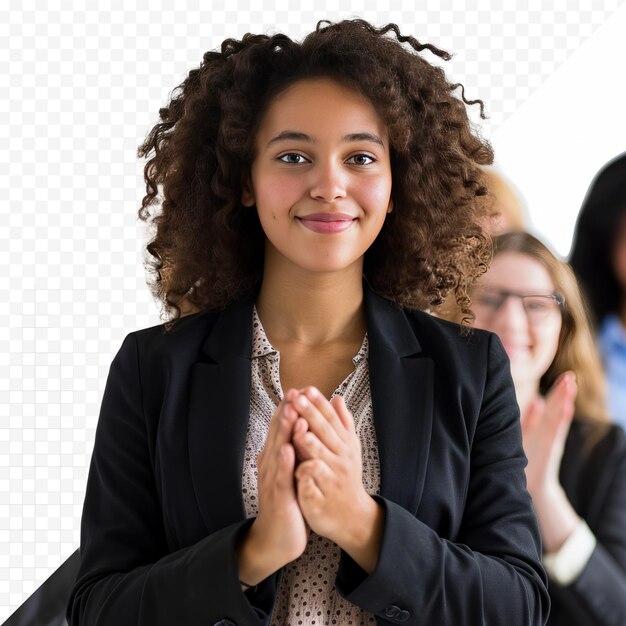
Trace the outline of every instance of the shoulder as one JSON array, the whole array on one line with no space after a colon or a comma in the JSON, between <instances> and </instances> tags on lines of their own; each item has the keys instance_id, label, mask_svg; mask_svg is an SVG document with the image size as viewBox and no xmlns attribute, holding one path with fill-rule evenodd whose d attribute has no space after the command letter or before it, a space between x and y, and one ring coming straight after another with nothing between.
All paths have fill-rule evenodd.
<instances>
[{"instance_id":1,"label":"shoulder","mask_svg":"<svg viewBox=\"0 0 626 626\"><path fill-rule=\"evenodd\" d=\"M614 423L578 417L573 420L568 436L566 445L570 452L582 463L597 459L603 464L608 463L611 459L622 458L626 459L626 434L620 426Z\"/></svg>"},{"instance_id":2,"label":"shoulder","mask_svg":"<svg viewBox=\"0 0 626 626\"><path fill-rule=\"evenodd\" d=\"M508 358L497 336L487 331L465 327L436 317L426 312L401 307L387 300L381 298L376 305L376 332L386 338L381 343L403 358L430 359L433 364L436 386L441 390L452 387L470 390L472 394L478 395L487 387L507 385L511 382L505 379L509 374Z\"/></svg>"},{"instance_id":3,"label":"shoulder","mask_svg":"<svg viewBox=\"0 0 626 626\"><path fill-rule=\"evenodd\" d=\"M573 504L580 510L587 508L589 503L601 497L610 490L615 477L626 472L626 434L621 427L613 423L577 417L573 421L566 442L560 470L561 481ZM620 482L624 479L619 477Z\"/></svg>"},{"instance_id":4,"label":"shoulder","mask_svg":"<svg viewBox=\"0 0 626 626\"><path fill-rule=\"evenodd\" d=\"M497 336L491 332L462 325L439 318L426 312L408 309L403 309L404 313L409 321L424 352L436 358L446 354L466 364L478 361L486 361L495 354L497 358L506 360L505 353Z\"/></svg>"},{"instance_id":5,"label":"shoulder","mask_svg":"<svg viewBox=\"0 0 626 626\"><path fill-rule=\"evenodd\" d=\"M450 341L471 345L476 343L480 343L488 338L492 333L446 320L424 311L405 308L402 308L403 312L415 327L435 333L439 337L449 337Z\"/></svg>"},{"instance_id":6,"label":"shoulder","mask_svg":"<svg viewBox=\"0 0 626 626\"><path fill-rule=\"evenodd\" d=\"M168 328L166 324L160 324L134 331L127 335L120 351L134 349L141 361L157 359L158 360L169 355L179 357L187 353L191 355L197 355L213 326L218 315L218 311L211 310L196 313L179 319Z\"/></svg>"}]
</instances>

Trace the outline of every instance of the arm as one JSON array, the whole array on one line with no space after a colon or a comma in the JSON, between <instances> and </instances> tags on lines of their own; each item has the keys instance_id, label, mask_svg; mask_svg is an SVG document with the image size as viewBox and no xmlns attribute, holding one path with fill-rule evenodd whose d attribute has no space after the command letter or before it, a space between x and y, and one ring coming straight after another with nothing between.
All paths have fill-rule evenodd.
<instances>
[{"instance_id":1,"label":"arm","mask_svg":"<svg viewBox=\"0 0 626 626\"><path fill-rule=\"evenodd\" d=\"M386 512L378 563L370 576L343 552L337 579L338 588L346 598L387 621L410 624L436 623L441 626L468 624L545 624L549 606L545 577L540 561L540 539L524 478L525 458L522 449L518 411L505 354L499 342L492 336L490 340L487 371L480 411L472 438L469 481L460 531L454 541L440 537L437 532L408 511L383 498L376 498ZM440 489L454 488L441 483Z\"/></svg>"},{"instance_id":2,"label":"arm","mask_svg":"<svg viewBox=\"0 0 626 626\"><path fill-rule=\"evenodd\" d=\"M128 335L112 364L104 395L89 476L81 529L81 565L68 607L68 620L72 626L170 626L174 624L201 624L209 626L226 617L238 624L266 624L272 607L275 588L275 575L263 583L254 594L242 592L238 579L236 548L253 520L248 520L225 527L174 553L168 545L150 451L151 444L143 409L137 342L133 335Z\"/></svg>"},{"instance_id":3,"label":"arm","mask_svg":"<svg viewBox=\"0 0 626 626\"><path fill-rule=\"evenodd\" d=\"M588 481L594 485L595 495L599 495L586 515L586 520L595 536L596 545L579 575L567 585L560 584L555 579L551 588L555 601L568 616L568 622L574 626L581 625L607 626L626 623L626 479L626 438L621 430L613 429L610 436L601 441L594 450L592 462L580 476L580 480Z\"/></svg>"}]
</instances>

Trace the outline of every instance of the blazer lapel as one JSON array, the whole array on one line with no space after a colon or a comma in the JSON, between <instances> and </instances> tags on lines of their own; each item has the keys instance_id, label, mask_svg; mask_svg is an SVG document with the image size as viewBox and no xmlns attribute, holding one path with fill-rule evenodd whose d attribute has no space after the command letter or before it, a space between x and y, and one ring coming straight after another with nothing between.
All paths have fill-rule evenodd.
<instances>
[{"instance_id":1,"label":"blazer lapel","mask_svg":"<svg viewBox=\"0 0 626 626\"><path fill-rule=\"evenodd\" d=\"M192 478L198 504L204 521L210 532L244 519L245 514L241 491L244 447L249 415L251 372L250 358L252 335L252 301L233 304L220 313L203 347L203 352L209 357L210 361L196 363L192 370L190 392L188 441Z\"/></svg>"},{"instance_id":2,"label":"blazer lapel","mask_svg":"<svg viewBox=\"0 0 626 626\"><path fill-rule=\"evenodd\" d=\"M250 359L252 336L252 300L231 305L220 313L202 349L209 361L193 365L190 389L188 443L193 484L201 514L208 529L212 531L244 519L245 513L241 492L244 447L249 415L250 389ZM433 403L433 364L431 359L420 356L421 348L405 313L390 302L375 294L365 285L365 302L369 347L369 365L374 419L378 442L381 471L381 495L414 513L418 507L424 485L432 427Z\"/></svg>"},{"instance_id":3,"label":"blazer lapel","mask_svg":"<svg viewBox=\"0 0 626 626\"><path fill-rule=\"evenodd\" d=\"M380 495L400 505L412 513L416 513L424 486L432 428L433 410L433 360L420 355L421 347L405 313L390 302L376 295L366 285L365 290L365 301L369 346L369 364L374 420L377 435L381 472L381 482Z\"/></svg>"}]
</instances>

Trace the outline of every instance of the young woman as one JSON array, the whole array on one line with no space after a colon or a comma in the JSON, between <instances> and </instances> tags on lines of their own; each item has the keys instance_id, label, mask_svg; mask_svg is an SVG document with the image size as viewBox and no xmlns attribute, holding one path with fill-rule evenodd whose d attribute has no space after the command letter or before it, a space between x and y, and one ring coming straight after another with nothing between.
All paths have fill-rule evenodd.
<instances>
[{"instance_id":1,"label":"young woman","mask_svg":"<svg viewBox=\"0 0 626 626\"><path fill-rule=\"evenodd\" d=\"M545 565L551 577L552 611L549 624L590 626L626 623L626 446L626 438L621 429L607 422L601 367L576 282L571 270L534 237L526 233L511 233L496 237L493 263L472 293L475 326L498 333L510 358L512 375L521 411L524 448L528 458L527 474L528 486L539 521L543 543Z\"/></svg>"},{"instance_id":2,"label":"young woman","mask_svg":"<svg viewBox=\"0 0 626 626\"><path fill-rule=\"evenodd\" d=\"M589 189L579 215L575 232L571 255L571 265L579 277L591 304L598 332L599 346L608 382L608 404L611 418L626 429L626 152L604 166L596 176Z\"/></svg>"},{"instance_id":3,"label":"young woman","mask_svg":"<svg viewBox=\"0 0 626 626\"><path fill-rule=\"evenodd\" d=\"M464 102L440 70L417 53L425 49L445 59L446 53L401 35L395 25L379 29L357 19L331 25L323 23L300 44L283 35L251 35L223 42L221 52L209 52L176 92L139 152L152 156L146 167L147 193L140 214L148 219L152 203L161 202L150 250L157 274L155 289L170 317L167 324L128 335L112 365L101 410L82 521L81 570L68 608L72 626L206 624L543 624L548 608L538 529L525 484L518 411L502 345L491 334L478 332L470 340L454 326L413 310L441 300L452 287L463 310L468 288L491 254L477 222L485 217L481 167L493 160L490 148L471 133Z\"/></svg>"}]
</instances>

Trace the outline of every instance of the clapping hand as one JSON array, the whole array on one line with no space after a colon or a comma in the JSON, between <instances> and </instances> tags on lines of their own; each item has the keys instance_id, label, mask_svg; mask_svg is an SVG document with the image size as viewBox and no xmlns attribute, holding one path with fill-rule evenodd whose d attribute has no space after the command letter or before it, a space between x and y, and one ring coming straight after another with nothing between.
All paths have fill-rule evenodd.
<instances>
[{"instance_id":1,"label":"clapping hand","mask_svg":"<svg viewBox=\"0 0 626 626\"><path fill-rule=\"evenodd\" d=\"M529 492L534 492L558 484L558 474L565 442L574 414L577 386L574 373L569 371L562 374L556 381L545 398L535 398L522 416L521 424L524 450L529 461L526 470Z\"/></svg>"},{"instance_id":2,"label":"clapping hand","mask_svg":"<svg viewBox=\"0 0 626 626\"><path fill-rule=\"evenodd\" d=\"M559 472L566 439L574 415L577 387L574 372L565 372L556 381L546 397L533 400L523 416L521 421L524 450L528 459L526 470L528 489L531 495L540 526L544 550L548 553L556 552L573 532L580 520L573 508L559 482Z\"/></svg>"}]
</instances>

